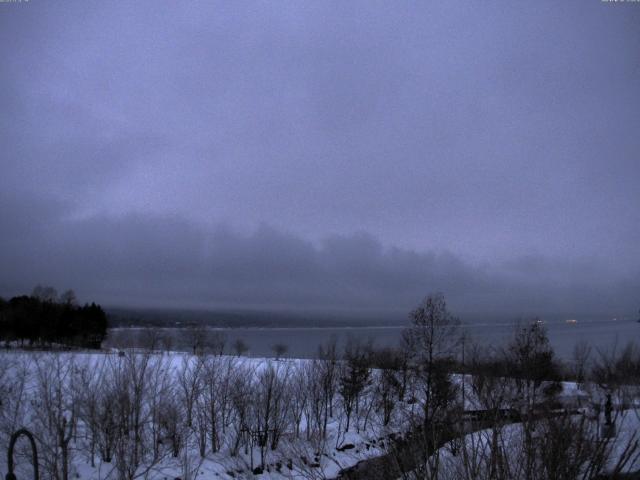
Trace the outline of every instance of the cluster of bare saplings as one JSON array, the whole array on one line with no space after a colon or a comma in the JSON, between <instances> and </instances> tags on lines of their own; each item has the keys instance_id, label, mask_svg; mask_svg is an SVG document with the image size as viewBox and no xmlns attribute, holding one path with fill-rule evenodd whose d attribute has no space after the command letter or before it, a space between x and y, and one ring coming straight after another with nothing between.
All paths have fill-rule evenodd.
<instances>
[{"instance_id":1,"label":"cluster of bare saplings","mask_svg":"<svg viewBox=\"0 0 640 480\"><path fill-rule=\"evenodd\" d=\"M92 465L98 478L125 480L153 477L166 464L178 465L183 480L195 478L205 460L238 459L229 476L250 478L267 470L301 478L324 478L323 461L354 438L378 442L378 458L341 472L342 478L581 479L617 475L637 464L640 454L637 433L625 434L623 425L628 416L639 415L640 353L633 345L618 352L590 352L586 346L577 349L573 362L562 364L555 359L543 326L535 322L519 325L509 343L500 348L480 348L462 339L458 322L449 313L442 295L431 295L414 311L401 348L380 350L350 341L340 352L334 342L322 347L314 360L251 360L238 355L224 355L224 339L219 338L192 353L172 354L154 349L116 354L44 353L8 353L0 357L0 441L5 447L12 432L23 426L31 430L37 439L42 478L69 480L79 462ZM561 380L573 380L582 393L567 400Z\"/></svg>"}]
</instances>

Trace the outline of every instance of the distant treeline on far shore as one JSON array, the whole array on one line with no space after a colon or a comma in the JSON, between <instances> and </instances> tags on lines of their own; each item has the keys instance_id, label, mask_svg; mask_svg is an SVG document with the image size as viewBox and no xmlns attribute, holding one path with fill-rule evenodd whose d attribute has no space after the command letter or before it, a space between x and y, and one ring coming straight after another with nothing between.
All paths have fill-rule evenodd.
<instances>
[{"instance_id":1,"label":"distant treeline on far shore","mask_svg":"<svg viewBox=\"0 0 640 480\"><path fill-rule=\"evenodd\" d=\"M107 333L107 317L102 308L94 303L82 305L78 305L74 292L70 289L59 296L54 288L37 286L30 295L15 296L8 301L0 297L0 340L7 342L15 342L21 346L25 345L42 347L65 346L92 348L99 348Z\"/></svg>"}]
</instances>

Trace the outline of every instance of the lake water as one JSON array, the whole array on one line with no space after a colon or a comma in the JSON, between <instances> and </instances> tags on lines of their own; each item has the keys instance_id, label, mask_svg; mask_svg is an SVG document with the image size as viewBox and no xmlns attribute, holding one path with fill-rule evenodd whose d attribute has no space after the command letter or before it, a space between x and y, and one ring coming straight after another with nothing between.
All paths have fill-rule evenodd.
<instances>
[{"instance_id":1,"label":"lake water","mask_svg":"<svg viewBox=\"0 0 640 480\"><path fill-rule=\"evenodd\" d=\"M363 342L370 341L377 346L398 346L405 326L395 326L378 326L304 327L270 328L250 327L224 328L208 328L209 331L223 334L226 340L227 350L231 353L233 343L240 338L248 347L247 356L273 356L272 345L283 344L287 346L286 356L302 358L315 356L319 346L335 338L341 347L350 337ZM545 323L550 342L559 357L569 359L576 344L580 342L587 342L595 349L609 349L615 346L622 347L630 341L640 341L640 324L634 320L606 320L579 321L573 324L557 321ZM482 323L463 325L462 329L472 341L488 345L502 345L514 334L514 324ZM113 347L136 346L144 346L145 328L117 328L110 330L108 345ZM153 328L155 332L171 337L172 348L188 350L188 341L185 337L185 329L175 328Z\"/></svg>"}]
</instances>

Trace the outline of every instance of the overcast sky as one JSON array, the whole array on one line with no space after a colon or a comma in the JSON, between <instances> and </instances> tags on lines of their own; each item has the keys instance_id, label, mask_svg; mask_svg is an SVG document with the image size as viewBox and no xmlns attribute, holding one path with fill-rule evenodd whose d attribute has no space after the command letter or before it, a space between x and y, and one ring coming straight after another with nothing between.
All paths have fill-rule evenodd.
<instances>
[{"instance_id":1,"label":"overcast sky","mask_svg":"<svg viewBox=\"0 0 640 480\"><path fill-rule=\"evenodd\" d=\"M426 292L443 291L457 310L512 313L579 312L634 313L640 305L640 3L609 3L598 0L511 2L211 2L145 1L55 2L34 0L0 5L0 296L29 292L37 282L76 290L80 299L118 305L230 306L409 310Z\"/></svg>"}]
</instances>

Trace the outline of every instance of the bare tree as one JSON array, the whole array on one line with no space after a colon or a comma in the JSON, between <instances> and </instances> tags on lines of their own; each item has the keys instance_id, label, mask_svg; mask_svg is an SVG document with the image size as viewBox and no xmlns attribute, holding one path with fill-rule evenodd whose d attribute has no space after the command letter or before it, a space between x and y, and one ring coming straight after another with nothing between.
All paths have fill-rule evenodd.
<instances>
[{"instance_id":1,"label":"bare tree","mask_svg":"<svg viewBox=\"0 0 640 480\"><path fill-rule=\"evenodd\" d=\"M326 435L326 418L329 409L326 404L329 400L329 397L324 386L326 368L323 360L316 359L308 363L304 366L304 376L308 380L306 384L307 390L307 401L304 406L305 412L307 440L311 440L314 437L323 439Z\"/></svg>"},{"instance_id":2,"label":"bare tree","mask_svg":"<svg viewBox=\"0 0 640 480\"><path fill-rule=\"evenodd\" d=\"M60 303L70 306L76 306L78 302L77 303L77 298L75 293L72 289L68 289L61 294L59 299Z\"/></svg>"},{"instance_id":3,"label":"bare tree","mask_svg":"<svg viewBox=\"0 0 640 480\"><path fill-rule=\"evenodd\" d=\"M454 387L449 378L449 369L461 342L460 323L449 311L443 294L437 293L426 297L410 315L411 325L403 332L403 344L409 355L417 394L416 401L421 406L421 417L420 422L422 459L418 462L420 475L436 475L439 463L439 457L429 455L429 448L440 443L443 432L443 423L449 415L455 398Z\"/></svg>"},{"instance_id":4,"label":"bare tree","mask_svg":"<svg viewBox=\"0 0 640 480\"><path fill-rule=\"evenodd\" d=\"M579 341L574 347L572 354L570 372L572 376L578 384L584 384L589 371L592 354L592 347L585 341Z\"/></svg>"},{"instance_id":5,"label":"bare tree","mask_svg":"<svg viewBox=\"0 0 640 480\"><path fill-rule=\"evenodd\" d=\"M78 371L78 417L84 426L86 447L88 454L91 466L95 467L95 459L100 442L101 430L104 426L101 422L105 420L100 414L100 399L105 394L103 386L107 379L105 373L105 362L103 358L102 361L93 363L89 365L80 365Z\"/></svg>"},{"instance_id":6,"label":"bare tree","mask_svg":"<svg viewBox=\"0 0 640 480\"><path fill-rule=\"evenodd\" d=\"M356 342L350 340L345 347L344 361L341 365L341 370L339 380L339 392L342 399L342 403L346 418L345 431L349 431L351 417L354 410L358 412L360 402L360 398L370 379L369 359L368 361L369 351L367 348Z\"/></svg>"},{"instance_id":7,"label":"bare tree","mask_svg":"<svg viewBox=\"0 0 640 480\"><path fill-rule=\"evenodd\" d=\"M261 465L264 465L267 448L276 449L281 436L286 428L289 417L288 413L290 397L289 380L290 366L268 362L258 373L255 386L255 400L253 404L253 418L255 422L250 427L251 431L258 436L261 460Z\"/></svg>"},{"instance_id":8,"label":"bare tree","mask_svg":"<svg viewBox=\"0 0 640 480\"><path fill-rule=\"evenodd\" d=\"M0 357L0 394L2 397L0 403L0 434L7 445L10 437L16 429L25 424L25 420L28 415L29 406L28 397L28 386L30 382L31 358L22 356L12 356L4 355Z\"/></svg>"},{"instance_id":9,"label":"bare tree","mask_svg":"<svg viewBox=\"0 0 640 480\"><path fill-rule=\"evenodd\" d=\"M325 408L323 416L323 438L326 433L328 418L333 418L333 414L334 398L336 393L338 374L339 376L338 365L337 339L333 336L325 345L321 345L318 350L318 359L321 361L315 365L320 368L322 393L324 397L322 402Z\"/></svg>"},{"instance_id":10,"label":"bare tree","mask_svg":"<svg viewBox=\"0 0 640 480\"><path fill-rule=\"evenodd\" d=\"M50 286L37 285L33 290L31 296L36 298L44 302L48 302L50 303L54 302L58 299L58 295L56 289Z\"/></svg>"},{"instance_id":11,"label":"bare tree","mask_svg":"<svg viewBox=\"0 0 640 480\"><path fill-rule=\"evenodd\" d=\"M162 402L158 411L158 425L160 433L161 442L166 442L170 443L172 456L176 458L179 456L188 435L189 426L184 424L183 409L184 403L181 403L178 395L168 395L162 398Z\"/></svg>"},{"instance_id":12,"label":"bare tree","mask_svg":"<svg viewBox=\"0 0 640 480\"><path fill-rule=\"evenodd\" d=\"M253 369L247 366L243 363L238 363L235 368L236 374L232 377L231 392L231 402L233 410L233 417L231 423L231 429L233 430L234 438L230 451L232 456L236 455L244 439L246 447L246 437L245 432L251 429L252 419L251 410L253 401L252 396L254 388Z\"/></svg>"},{"instance_id":13,"label":"bare tree","mask_svg":"<svg viewBox=\"0 0 640 480\"><path fill-rule=\"evenodd\" d=\"M176 368L171 368L172 364L171 357L164 355L156 355L152 359L148 368L145 407L147 417L145 435L148 439L149 447L149 454L152 459L158 459L163 457L163 446L166 442L166 428L163 428L162 422L165 415L164 408L171 399L179 394L179 390L178 386L180 373Z\"/></svg>"},{"instance_id":14,"label":"bare tree","mask_svg":"<svg viewBox=\"0 0 640 480\"><path fill-rule=\"evenodd\" d=\"M206 348L207 352L216 355L223 355L227 340L226 334L217 331L207 330L206 341Z\"/></svg>"},{"instance_id":15,"label":"bare tree","mask_svg":"<svg viewBox=\"0 0 640 480\"><path fill-rule=\"evenodd\" d=\"M159 332L158 346L161 350L165 352L169 352L173 350L174 344L174 339L173 335L165 330Z\"/></svg>"},{"instance_id":16,"label":"bare tree","mask_svg":"<svg viewBox=\"0 0 640 480\"><path fill-rule=\"evenodd\" d=\"M243 356L249 349L248 345L241 339L239 338L234 342L233 347L234 351L236 352L237 356Z\"/></svg>"},{"instance_id":17,"label":"bare tree","mask_svg":"<svg viewBox=\"0 0 640 480\"><path fill-rule=\"evenodd\" d=\"M305 367L297 366L292 372L290 381L291 391L291 398L290 409L292 417L296 439L300 437L300 427L305 411L307 407L309 391L308 379Z\"/></svg>"},{"instance_id":18,"label":"bare tree","mask_svg":"<svg viewBox=\"0 0 640 480\"><path fill-rule=\"evenodd\" d=\"M154 368L161 368L151 353L137 354L129 353L123 357L111 358L110 366L111 370L113 401L109 408L113 409L116 431L114 447L117 473L119 480L131 480L151 470L163 460L164 452L155 448L150 444L154 438L150 433L150 428L154 423L154 412L152 408L153 402L149 399L156 396L149 393L157 390L154 386Z\"/></svg>"},{"instance_id":19,"label":"bare tree","mask_svg":"<svg viewBox=\"0 0 640 480\"><path fill-rule=\"evenodd\" d=\"M201 377L204 363L197 358L186 355L182 355L181 365L177 373L178 381L179 394L185 410L187 427L190 428L193 426L193 419L194 409L198 398L201 392Z\"/></svg>"},{"instance_id":20,"label":"bare tree","mask_svg":"<svg viewBox=\"0 0 640 480\"><path fill-rule=\"evenodd\" d=\"M594 360L592 370L592 377L594 381L598 386L605 397L611 398L615 396L625 405L629 406L633 404L633 400L640 395L640 350L635 343L630 342L624 348L618 349L616 344L609 350L598 350L598 354Z\"/></svg>"},{"instance_id":21,"label":"bare tree","mask_svg":"<svg viewBox=\"0 0 640 480\"><path fill-rule=\"evenodd\" d=\"M275 356L275 359L278 360L286 354L288 350L288 346L285 344L281 343L277 343L271 346L271 348Z\"/></svg>"},{"instance_id":22,"label":"bare tree","mask_svg":"<svg viewBox=\"0 0 640 480\"><path fill-rule=\"evenodd\" d=\"M77 421L77 388L75 374L76 364L73 355L58 355L54 354L37 357L35 362L36 370L36 394L33 399L36 404L34 411L35 428L39 438L43 439L41 453L46 471L51 478L57 480L68 480L70 475L70 466L72 459L71 444Z\"/></svg>"},{"instance_id":23,"label":"bare tree","mask_svg":"<svg viewBox=\"0 0 640 480\"><path fill-rule=\"evenodd\" d=\"M185 329L183 334L184 336L186 345L188 346L192 354L195 355L204 353L207 345L208 330L202 325L195 326Z\"/></svg>"},{"instance_id":24,"label":"bare tree","mask_svg":"<svg viewBox=\"0 0 640 480\"><path fill-rule=\"evenodd\" d=\"M382 420L384 427L390 423L393 411L398 401L403 399L408 367L403 353L397 350L388 348L371 351L371 361L375 377L373 382L375 399L378 409L382 411Z\"/></svg>"},{"instance_id":25,"label":"bare tree","mask_svg":"<svg viewBox=\"0 0 640 480\"><path fill-rule=\"evenodd\" d=\"M545 407L541 402L549 400L562 389L557 382L558 376L558 368L554 360L554 353L549 343L546 330L542 324L535 319L529 323L517 326L512 339L507 347L506 354L509 367L509 375L514 381L516 389L515 405L523 415L524 447L525 458L521 464L524 469L524 479L533 479L536 467L535 460L534 435L537 423L535 413L537 409L541 409Z\"/></svg>"},{"instance_id":26,"label":"bare tree","mask_svg":"<svg viewBox=\"0 0 640 480\"><path fill-rule=\"evenodd\" d=\"M498 478L503 473L500 441L504 425L510 421L508 414L515 398L513 381L508 375L510 367L502 351L491 348L483 349L479 347L474 347L471 353L468 367L472 374L470 383L472 410L483 412L481 419L488 422L490 435L486 442L490 445L488 456L482 455L478 457L477 445L471 444L472 455L469 448L463 449L462 453L467 464L476 467L466 472L479 476L478 466L482 468L489 478ZM478 464L479 459L484 459L485 463ZM480 450L483 454L487 452Z\"/></svg>"},{"instance_id":27,"label":"bare tree","mask_svg":"<svg viewBox=\"0 0 640 480\"><path fill-rule=\"evenodd\" d=\"M188 446L182 449L182 453L180 461L181 469L181 480L193 480L197 478L200 469L204 461L204 456L193 454L193 449Z\"/></svg>"},{"instance_id":28,"label":"bare tree","mask_svg":"<svg viewBox=\"0 0 640 480\"><path fill-rule=\"evenodd\" d=\"M199 405L205 422L212 451L217 452L221 447L221 441L228 428L231 415L233 387L235 383L234 375L245 373L242 368L235 370L239 360L231 357L213 356L204 358L202 378L203 382L201 400Z\"/></svg>"}]
</instances>

